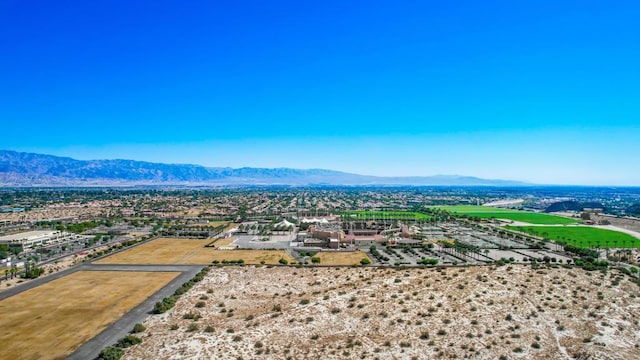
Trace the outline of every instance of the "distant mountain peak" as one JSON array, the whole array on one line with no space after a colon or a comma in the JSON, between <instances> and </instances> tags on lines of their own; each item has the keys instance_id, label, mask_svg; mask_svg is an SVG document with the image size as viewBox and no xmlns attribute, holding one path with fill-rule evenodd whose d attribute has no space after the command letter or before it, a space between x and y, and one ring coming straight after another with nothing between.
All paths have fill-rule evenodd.
<instances>
[{"instance_id":1,"label":"distant mountain peak","mask_svg":"<svg viewBox=\"0 0 640 360\"><path fill-rule=\"evenodd\" d=\"M505 180L488 180L475 177L458 175L440 175L420 177L387 177L362 175L323 169L261 168L244 167L240 168L220 167L210 167L188 164L168 164L119 159L111 160L77 160L72 158L7 150L0 150L0 186L6 187L15 186L116 186L139 185L312 185L316 184L331 185L419 185L468 186L511 186L528 185L521 182Z\"/></svg>"}]
</instances>

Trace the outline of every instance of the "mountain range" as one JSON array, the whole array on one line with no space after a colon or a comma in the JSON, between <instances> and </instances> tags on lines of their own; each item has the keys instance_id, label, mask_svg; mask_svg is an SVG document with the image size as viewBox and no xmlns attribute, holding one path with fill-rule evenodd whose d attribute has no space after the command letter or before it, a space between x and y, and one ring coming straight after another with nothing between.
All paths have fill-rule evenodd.
<instances>
[{"instance_id":1,"label":"mountain range","mask_svg":"<svg viewBox=\"0 0 640 360\"><path fill-rule=\"evenodd\" d=\"M184 164L168 164L129 160L78 160L66 157L4 150L0 150L0 187L65 186L123 186L146 185L190 185L195 186L242 185L376 185L493 186L511 186L528 185L521 182L505 180L491 180L468 176L450 175L399 177L385 177L364 175L321 169L207 167L198 165Z\"/></svg>"}]
</instances>

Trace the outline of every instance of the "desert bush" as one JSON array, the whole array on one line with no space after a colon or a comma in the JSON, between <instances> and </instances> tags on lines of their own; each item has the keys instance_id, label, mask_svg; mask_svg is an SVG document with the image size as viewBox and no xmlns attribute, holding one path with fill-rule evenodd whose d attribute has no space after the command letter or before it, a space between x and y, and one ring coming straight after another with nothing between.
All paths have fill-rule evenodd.
<instances>
[{"instance_id":1,"label":"desert bush","mask_svg":"<svg viewBox=\"0 0 640 360\"><path fill-rule=\"evenodd\" d=\"M133 328L132 333L137 333L144 332L146 330L145 326L140 323L136 323Z\"/></svg>"},{"instance_id":2,"label":"desert bush","mask_svg":"<svg viewBox=\"0 0 640 360\"><path fill-rule=\"evenodd\" d=\"M124 355L124 351L119 347L111 346L109 346L104 349L101 352L98 358L98 360L118 360Z\"/></svg>"},{"instance_id":3,"label":"desert bush","mask_svg":"<svg viewBox=\"0 0 640 360\"><path fill-rule=\"evenodd\" d=\"M132 335L128 335L118 340L118 346L122 348L125 348L136 345L142 342L142 339Z\"/></svg>"}]
</instances>

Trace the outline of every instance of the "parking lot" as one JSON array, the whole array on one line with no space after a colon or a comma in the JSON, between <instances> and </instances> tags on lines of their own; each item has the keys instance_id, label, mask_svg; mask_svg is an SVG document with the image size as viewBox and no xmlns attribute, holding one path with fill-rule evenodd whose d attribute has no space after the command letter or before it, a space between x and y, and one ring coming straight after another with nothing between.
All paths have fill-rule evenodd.
<instances>
[{"instance_id":1,"label":"parking lot","mask_svg":"<svg viewBox=\"0 0 640 360\"><path fill-rule=\"evenodd\" d=\"M290 242L295 239L295 233L284 235L272 235L268 236L258 235L233 235L237 239L232 243L239 248L248 249L285 249L290 247Z\"/></svg>"}]
</instances>

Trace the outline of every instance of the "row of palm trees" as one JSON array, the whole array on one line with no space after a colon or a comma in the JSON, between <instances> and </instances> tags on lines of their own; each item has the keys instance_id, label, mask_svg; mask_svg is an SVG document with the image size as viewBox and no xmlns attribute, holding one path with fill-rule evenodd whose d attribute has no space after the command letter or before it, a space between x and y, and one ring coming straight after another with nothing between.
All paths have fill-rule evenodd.
<instances>
[{"instance_id":1,"label":"row of palm trees","mask_svg":"<svg viewBox=\"0 0 640 360\"><path fill-rule=\"evenodd\" d=\"M20 270L18 268L14 267L12 267L12 268L4 270L5 278L5 280L13 279L15 276Z\"/></svg>"}]
</instances>

